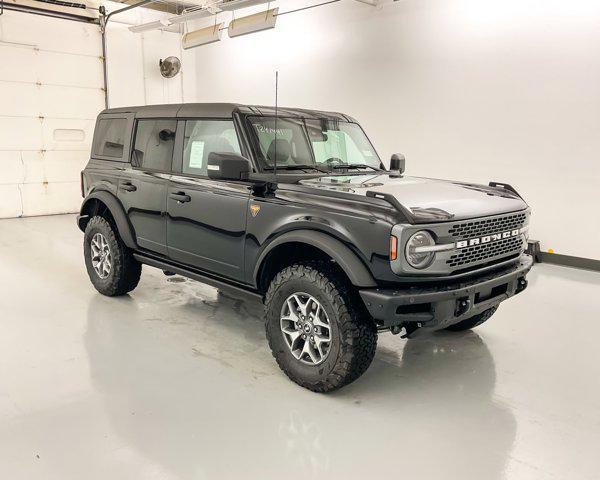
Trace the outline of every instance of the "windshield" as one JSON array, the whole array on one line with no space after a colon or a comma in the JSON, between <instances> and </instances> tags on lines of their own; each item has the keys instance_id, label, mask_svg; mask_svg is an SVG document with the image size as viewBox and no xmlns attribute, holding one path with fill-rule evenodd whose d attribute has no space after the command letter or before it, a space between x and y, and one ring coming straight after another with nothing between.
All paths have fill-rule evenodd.
<instances>
[{"instance_id":1,"label":"windshield","mask_svg":"<svg viewBox=\"0 0 600 480\"><path fill-rule=\"evenodd\" d=\"M314 168L325 171L331 170L337 167L360 169L380 169L381 162L373 147L360 126L354 123L334 120L316 120L289 118L257 116L248 118L256 141L259 157L265 169L273 168L276 159L278 168L287 169Z\"/></svg>"}]
</instances>

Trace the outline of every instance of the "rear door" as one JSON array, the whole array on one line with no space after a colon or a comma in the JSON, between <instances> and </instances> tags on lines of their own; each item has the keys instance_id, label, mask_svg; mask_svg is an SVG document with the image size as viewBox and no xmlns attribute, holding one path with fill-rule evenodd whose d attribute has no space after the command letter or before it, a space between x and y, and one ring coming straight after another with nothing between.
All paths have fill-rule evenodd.
<instances>
[{"instance_id":1,"label":"rear door","mask_svg":"<svg viewBox=\"0 0 600 480\"><path fill-rule=\"evenodd\" d=\"M241 153L238 137L232 120L193 120L179 121L183 133L181 157L175 159L174 171L168 185L167 210L167 232L168 256L174 260L219 275L242 281L244 276L244 245L246 226L246 219L250 194L250 185L244 182L218 181L207 179L207 157L212 152Z\"/></svg>"},{"instance_id":2,"label":"rear door","mask_svg":"<svg viewBox=\"0 0 600 480\"><path fill-rule=\"evenodd\" d=\"M166 235L166 208L167 186L172 164L177 122L175 119L150 118L136 120L134 131L133 146L130 155L130 167L124 172L119 182L118 196L124 207L135 232L139 247L167 256Z\"/></svg>"}]
</instances>

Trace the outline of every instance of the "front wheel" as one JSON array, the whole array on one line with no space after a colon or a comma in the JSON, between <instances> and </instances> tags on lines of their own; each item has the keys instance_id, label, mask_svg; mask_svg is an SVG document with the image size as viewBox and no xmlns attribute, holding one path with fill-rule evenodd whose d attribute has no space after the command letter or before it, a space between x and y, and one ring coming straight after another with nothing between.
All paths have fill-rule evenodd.
<instances>
[{"instance_id":1,"label":"front wheel","mask_svg":"<svg viewBox=\"0 0 600 480\"><path fill-rule=\"evenodd\" d=\"M462 331L468 330L476 327L482 324L488 320L496 311L498 307L495 306L479 314L464 320L448 327L445 330L457 332Z\"/></svg>"},{"instance_id":2,"label":"front wheel","mask_svg":"<svg viewBox=\"0 0 600 480\"><path fill-rule=\"evenodd\" d=\"M375 354L377 339L376 327L352 289L345 284L340 274L323 261L305 264L297 264L286 268L277 274L269 287L265 300L266 318L266 334L272 353L280 367L292 381L314 392L329 392L340 388L354 381L367 370Z\"/></svg>"}]
</instances>

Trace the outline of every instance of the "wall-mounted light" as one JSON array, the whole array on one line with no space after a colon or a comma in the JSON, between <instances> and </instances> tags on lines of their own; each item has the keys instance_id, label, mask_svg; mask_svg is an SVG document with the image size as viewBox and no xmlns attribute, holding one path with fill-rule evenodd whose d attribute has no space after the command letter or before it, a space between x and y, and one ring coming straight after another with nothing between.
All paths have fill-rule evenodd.
<instances>
[{"instance_id":1,"label":"wall-mounted light","mask_svg":"<svg viewBox=\"0 0 600 480\"><path fill-rule=\"evenodd\" d=\"M218 23L213 26L190 32L189 32L182 36L182 45L183 49L188 49L220 41L221 39L221 34L224 23Z\"/></svg>"},{"instance_id":2,"label":"wall-mounted light","mask_svg":"<svg viewBox=\"0 0 600 480\"><path fill-rule=\"evenodd\" d=\"M230 22L228 28L228 34L231 38L268 29L274 28L276 23L278 8L274 8L263 12L248 16L235 19Z\"/></svg>"}]
</instances>

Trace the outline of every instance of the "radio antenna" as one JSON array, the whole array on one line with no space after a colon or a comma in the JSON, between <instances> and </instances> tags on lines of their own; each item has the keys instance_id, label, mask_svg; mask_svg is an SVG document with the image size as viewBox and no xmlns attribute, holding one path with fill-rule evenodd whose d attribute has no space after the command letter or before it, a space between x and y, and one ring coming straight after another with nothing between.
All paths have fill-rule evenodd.
<instances>
[{"instance_id":1,"label":"radio antenna","mask_svg":"<svg viewBox=\"0 0 600 480\"><path fill-rule=\"evenodd\" d=\"M278 122L278 71L276 71L275 78L275 137L274 135L275 140L275 144L274 153L275 157L274 160L274 175L276 178L277 172L277 144Z\"/></svg>"}]
</instances>

